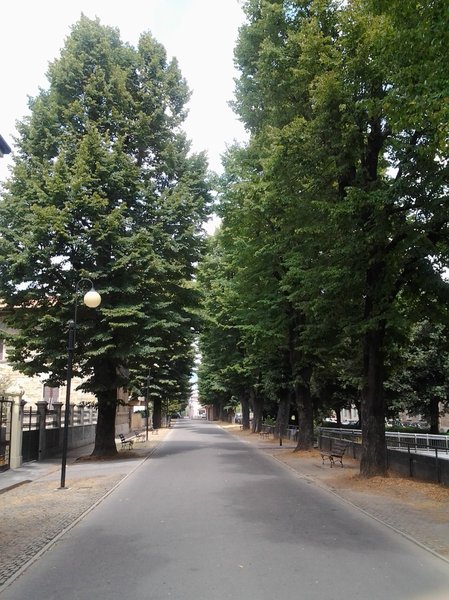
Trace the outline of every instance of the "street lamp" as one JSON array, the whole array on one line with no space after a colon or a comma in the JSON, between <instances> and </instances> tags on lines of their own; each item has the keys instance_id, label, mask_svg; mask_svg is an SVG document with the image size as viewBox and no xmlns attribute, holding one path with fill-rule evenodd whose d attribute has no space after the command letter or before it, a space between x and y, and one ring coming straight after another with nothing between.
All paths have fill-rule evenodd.
<instances>
[{"instance_id":1,"label":"street lamp","mask_svg":"<svg viewBox=\"0 0 449 600\"><path fill-rule=\"evenodd\" d=\"M146 440L148 441L149 418L149 391L151 376L151 366L148 370L147 381L147 385L145 403L146 425ZM157 368L160 366L156 363L152 365Z\"/></svg>"},{"instance_id":2,"label":"street lamp","mask_svg":"<svg viewBox=\"0 0 449 600\"><path fill-rule=\"evenodd\" d=\"M91 308L95 308L99 306L101 302L101 296L94 288L92 281L90 279L82 278L76 283L75 290L74 313L74 319L68 322L68 344L67 344L68 358L66 392L65 413L63 436L62 458L61 471L61 481L60 488L65 489L65 482L67 455L68 439L68 429L70 406L71 382L72 377L73 357L75 345L79 291L79 287L81 283L86 282L90 284L91 288L84 296L83 300L85 305Z\"/></svg>"},{"instance_id":3,"label":"street lamp","mask_svg":"<svg viewBox=\"0 0 449 600\"><path fill-rule=\"evenodd\" d=\"M149 390L151 375L151 369L148 370L147 383L146 397L145 404L146 424L146 441L148 441L149 416Z\"/></svg>"}]
</instances>

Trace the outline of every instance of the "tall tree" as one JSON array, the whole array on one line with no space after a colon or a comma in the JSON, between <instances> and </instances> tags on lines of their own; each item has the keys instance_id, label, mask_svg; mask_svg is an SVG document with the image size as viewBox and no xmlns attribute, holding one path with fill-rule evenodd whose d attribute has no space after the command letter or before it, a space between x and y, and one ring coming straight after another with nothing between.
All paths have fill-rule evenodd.
<instances>
[{"instance_id":1,"label":"tall tree","mask_svg":"<svg viewBox=\"0 0 449 600\"><path fill-rule=\"evenodd\" d=\"M84 378L83 388L97 394L99 415L94 454L115 454L115 423L117 387L129 387L133 375L145 376L149 366L162 357L162 362L171 364L179 395L186 395L193 358L191 347L198 321L193 312L198 299L193 283L194 270L203 248L202 224L207 216L209 199L206 178L206 162L203 155L189 156L189 145L181 129L189 92L175 60L168 61L164 48L148 33L141 36L137 49L122 43L118 31L84 17L73 27L59 58L50 65L48 73L49 87L30 102L31 115L19 125L18 151L12 175L0 206L0 295L9 310L6 321L19 332L11 338L13 364L25 374L44 374L50 384L62 384L66 373L65 324L73 315L73 294L76 282L84 276L93 280L103 299L99 309L89 312L80 305L76 350L76 372Z\"/></svg>"},{"instance_id":2,"label":"tall tree","mask_svg":"<svg viewBox=\"0 0 449 600\"><path fill-rule=\"evenodd\" d=\"M435 99L444 95L445 85L434 44L442 48L448 36L441 24L443 1L419 10L432 22L424 25L414 13L410 20L398 15L400 3L388 10L366 0L341 3L325 0L283 2L279 0L248 0L245 5L249 23L241 29L236 55L241 76L237 84L236 109L252 134L250 145L259 155L262 168L258 185L265 187L261 209L267 211L267 203L278 216L278 226L287 240L280 258L285 268L281 287L302 319L302 334L295 346L297 353L325 358L349 344L362 355L361 365L363 452L360 472L367 477L386 472L384 433L385 402L384 398L385 358L399 317L398 299L408 296L423 306L423 298L436 297L442 285L441 269L447 262L447 161L443 140L447 140L447 120ZM413 40L416 33L422 53L415 63L409 45L402 52L388 40ZM424 86L412 87L425 72L431 79L432 96L426 97Z\"/></svg>"},{"instance_id":3,"label":"tall tree","mask_svg":"<svg viewBox=\"0 0 449 600\"><path fill-rule=\"evenodd\" d=\"M407 343L401 353L401 360L391 367L391 372L387 382L387 396L394 408L395 416L400 412L406 412L413 416L419 415L428 422L431 434L439 434L440 416L448 411L449 405L449 364L447 328L443 325L434 321L426 320L413 325Z\"/></svg>"},{"instance_id":4,"label":"tall tree","mask_svg":"<svg viewBox=\"0 0 449 600\"><path fill-rule=\"evenodd\" d=\"M223 412L223 408L234 398L238 399L242 405L243 419L243 428L249 428L249 417L248 404L251 385L250 377L244 366L245 358L245 350L240 330L237 325L236 314L236 302L237 298L232 286L232 264L224 247L222 232L217 232L209 241L207 253L200 266L198 280L202 298L202 325L199 340L199 348L201 360L198 372L200 399L204 404L214 405L218 413Z\"/></svg>"}]
</instances>

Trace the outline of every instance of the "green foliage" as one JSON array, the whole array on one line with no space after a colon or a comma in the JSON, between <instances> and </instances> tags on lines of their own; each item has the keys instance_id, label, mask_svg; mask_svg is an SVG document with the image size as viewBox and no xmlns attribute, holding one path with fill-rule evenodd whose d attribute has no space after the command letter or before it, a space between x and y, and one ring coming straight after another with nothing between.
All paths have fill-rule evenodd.
<instances>
[{"instance_id":1,"label":"green foliage","mask_svg":"<svg viewBox=\"0 0 449 600\"><path fill-rule=\"evenodd\" d=\"M397 415L399 411L406 412L411 416L419 415L426 421L430 423L431 433L439 434L439 415L449 411L449 360L447 328L442 324L425 320L413 325L407 346L402 349L403 357L400 369L393 369L387 384L388 395Z\"/></svg>"},{"instance_id":2,"label":"green foliage","mask_svg":"<svg viewBox=\"0 0 449 600\"><path fill-rule=\"evenodd\" d=\"M164 48L148 33L141 36L137 49L122 43L118 31L83 17L73 28L59 57L48 70L49 87L30 102L31 114L19 125L18 154L0 209L0 293L5 306L5 321L18 332L10 338L13 348L9 359L25 374L43 374L52 385L64 382L66 365L65 324L72 317L75 283L84 276L93 280L103 299L100 308L94 311L79 306L75 372L85 378L84 388L99 395L99 406L114 399L117 386L142 387L148 366L156 360L169 374L158 385L160 391L186 400L193 361L192 343L199 324L195 312L198 296L194 283L195 266L203 251L202 225L208 214L209 199L204 155L189 155L189 144L180 128L189 92L175 60L168 62Z\"/></svg>"},{"instance_id":3,"label":"green foliage","mask_svg":"<svg viewBox=\"0 0 449 600\"><path fill-rule=\"evenodd\" d=\"M388 367L399 356L397 349L410 325L428 315L442 320L448 285L441 276L449 262L447 192L447 82L440 56L448 41L443 0L420 5L354 0L343 4L329 0L295 1L249 0L244 4L248 22L241 28L235 54L240 73L234 107L252 136L246 148L232 148L228 154L219 210L223 219L222 232L223 259L228 268L227 287L233 290L232 304L224 299L230 321L238 331L244 354L243 372L250 377L252 387L278 397L284 385L295 391L298 407L305 409L310 393L318 394L317 404L340 405L361 397L364 446L362 473L368 476L384 473L384 383ZM306 409L299 422L311 418Z\"/></svg>"},{"instance_id":4,"label":"green foliage","mask_svg":"<svg viewBox=\"0 0 449 600\"><path fill-rule=\"evenodd\" d=\"M221 240L221 234L209 240L209 251L200 266L198 281L202 296L202 315L203 319L201 331L199 338L199 349L202 359L198 370L200 399L203 404L215 404L220 407L228 404L233 396L238 396L245 387L246 378L243 366L244 357L240 333L235 323L232 307L236 297L230 285L231 278L230 267L226 262L226 258L223 252Z\"/></svg>"}]
</instances>

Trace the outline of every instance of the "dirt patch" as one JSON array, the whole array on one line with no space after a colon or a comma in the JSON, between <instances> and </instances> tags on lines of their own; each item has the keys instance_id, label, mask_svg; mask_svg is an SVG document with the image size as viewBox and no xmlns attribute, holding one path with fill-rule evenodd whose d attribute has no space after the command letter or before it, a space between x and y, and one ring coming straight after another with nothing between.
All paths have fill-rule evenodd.
<instances>
[{"instance_id":1,"label":"dirt patch","mask_svg":"<svg viewBox=\"0 0 449 600\"><path fill-rule=\"evenodd\" d=\"M386 477L374 477L369 479L361 478L359 474L348 479L347 484L354 489L365 489L377 493L381 493L401 497L407 497L418 492L429 499L435 502L449 502L449 488L436 484L421 482L414 479L409 479L393 475Z\"/></svg>"},{"instance_id":2,"label":"dirt patch","mask_svg":"<svg viewBox=\"0 0 449 600\"><path fill-rule=\"evenodd\" d=\"M133 448L131 450L125 449L120 449L120 443L116 454L108 456L97 456L92 454L88 455L83 455L77 458L75 462L107 462L120 461L126 459L140 459L147 455L150 451L156 447L158 443L164 439L172 429L169 428L166 428L158 430L158 434L150 434L149 439L143 441L135 439Z\"/></svg>"},{"instance_id":3,"label":"dirt patch","mask_svg":"<svg viewBox=\"0 0 449 600\"><path fill-rule=\"evenodd\" d=\"M78 457L75 462L105 462L121 460L131 458L140 458L140 454L130 451L124 453L120 453L120 452L115 455L107 456L103 456L87 455Z\"/></svg>"}]
</instances>

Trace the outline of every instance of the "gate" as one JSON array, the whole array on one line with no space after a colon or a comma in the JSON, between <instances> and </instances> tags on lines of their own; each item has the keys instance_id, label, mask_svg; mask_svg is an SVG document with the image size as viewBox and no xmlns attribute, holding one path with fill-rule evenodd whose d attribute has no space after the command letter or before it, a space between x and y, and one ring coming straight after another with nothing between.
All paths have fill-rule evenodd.
<instances>
[{"instance_id":1,"label":"gate","mask_svg":"<svg viewBox=\"0 0 449 600\"><path fill-rule=\"evenodd\" d=\"M10 454L11 432L12 401L6 400L2 397L0 400L0 472L9 469L10 463Z\"/></svg>"},{"instance_id":2,"label":"gate","mask_svg":"<svg viewBox=\"0 0 449 600\"><path fill-rule=\"evenodd\" d=\"M23 462L35 461L39 459L39 439L40 433L39 429L40 425L40 417L39 413L31 408L24 412L23 420L22 443L22 452Z\"/></svg>"}]
</instances>

